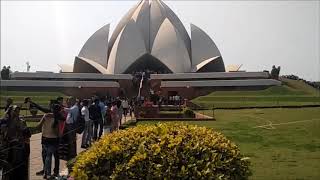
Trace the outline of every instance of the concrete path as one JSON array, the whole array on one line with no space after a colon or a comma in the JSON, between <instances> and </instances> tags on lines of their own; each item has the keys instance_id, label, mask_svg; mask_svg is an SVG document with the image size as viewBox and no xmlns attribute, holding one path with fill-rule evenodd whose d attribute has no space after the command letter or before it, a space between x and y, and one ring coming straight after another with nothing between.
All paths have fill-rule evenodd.
<instances>
[{"instance_id":1,"label":"concrete path","mask_svg":"<svg viewBox=\"0 0 320 180\"><path fill-rule=\"evenodd\" d=\"M41 154L42 150L41 143L41 133L36 134L32 135L30 145L31 145L30 162L30 180L41 180L43 179L42 176L36 176L36 172L40 171L43 167L42 159ZM60 160L60 175L66 175L68 172L66 166L66 161L62 160ZM85 149L80 148L81 143L81 139L82 135L77 135L77 154ZM52 167L54 167L54 159L53 162Z\"/></svg>"}]
</instances>

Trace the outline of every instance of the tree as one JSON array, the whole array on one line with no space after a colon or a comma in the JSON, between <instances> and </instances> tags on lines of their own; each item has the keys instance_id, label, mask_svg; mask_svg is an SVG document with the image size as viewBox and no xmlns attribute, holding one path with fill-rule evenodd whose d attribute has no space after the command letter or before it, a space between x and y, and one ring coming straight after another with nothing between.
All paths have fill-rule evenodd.
<instances>
[{"instance_id":1,"label":"tree","mask_svg":"<svg viewBox=\"0 0 320 180\"><path fill-rule=\"evenodd\" d=\"M10 79L9 78L9 73L7 72L10 72L10 69L7 69L11 67L10 66L6 67L7 66L4 66L1 71L1 79L6 80Z\"/></svg>"},{"instance_id":2,"label":"tree","mask_svg":"<svg viewBox=\"0 0 320 180\"><path fill-rule=\"evenodd\" d=\"M272 66L271 74L271 78L276 79L280 78L279 77L279 75L281 67L279 65L276 69L275 65Z\"/></svg>"}]
</instances>

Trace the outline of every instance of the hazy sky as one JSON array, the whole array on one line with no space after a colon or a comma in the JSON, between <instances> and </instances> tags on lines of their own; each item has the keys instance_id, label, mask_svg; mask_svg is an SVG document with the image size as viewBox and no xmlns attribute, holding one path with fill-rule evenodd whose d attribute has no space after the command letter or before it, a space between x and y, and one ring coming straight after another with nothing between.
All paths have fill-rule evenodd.
<instances>
[{"instance_id":1,"label":"hazy sky","mask_svg":"<svg viewBox=\"0 0 320 180\"><path fill-rule=\"evenodd\" d=\"M190 34L190 22L205 30L218 46L224 59L225 65L232 64L243 64L243 70L254 71L270 70L273 64L282 66L281 74L296 74L309 80L320 80L320 18L320 1L314 1L183 1L164 1L178 16L185 25L186 29ZM10 65L13 70L26 71L25 61L29 61L31 65L31 71L41 70L50 71L59 71L57 64L73 64L74 59L87 39L98 29L104 25L111 22L111 32L120 19L137 1L65 1L57 2L35 1L1 1L1 66Z\"/></svg>"}]
</instances>

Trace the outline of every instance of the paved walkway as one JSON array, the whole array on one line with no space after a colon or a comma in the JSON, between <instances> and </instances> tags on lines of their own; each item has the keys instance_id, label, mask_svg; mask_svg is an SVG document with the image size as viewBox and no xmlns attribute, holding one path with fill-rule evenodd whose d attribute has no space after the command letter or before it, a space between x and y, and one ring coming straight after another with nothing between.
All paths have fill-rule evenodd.
<instances>
[{"instance_id":1,"label":"paved walkway","mask_svg":"<svg viewBox=\"0 0 320 180\"><path fill-rule=\"evenodd\" d=\"M32 135L30 144L31 148L30 161L30 180L41 180L43 179L42 176L36 176L36 172L40 171L43 167L42 159L41 154L42 150L41 143L41 133L36 134ZM62 160L60 160L60 175L66 175L68 171L67 170L66 165L66 161ZM77 134L77 153L78 153L84 150L80 147L81 145L82 135ZM126 121L133 119L129 116L125 117L127 118L122 117L122 121L123 125ZM106 129L103 131L107 133L109 132L108 129ZM53 164L52 167L54 167L54 164ZM53 163L54 163L54 161L53 159Z\"/></svg>"},{"instance_id":2,"label":"paved walkway","mask_svg":"<svg viewBox=\"0 0 320 180\"><path fill-rule=\"evenodd\" d=\"M43 179L42 176L36 176L36 172L41 170L43 167L42 159L41 154L42 150L41 143L41 133L36 134L32 135L30 145L31 145L30 162L30 179L33 180L41 180ZM67 174L66 161L62 160L60 160L60 171L61 175L63 175ZM81 140L82 135L77 135L77 151L78 153L84 150L85 149L80 148ZM54 167L54 165L51 166ZM54 159L53 162L54 164Z\"/></svg>"}]
</instances>

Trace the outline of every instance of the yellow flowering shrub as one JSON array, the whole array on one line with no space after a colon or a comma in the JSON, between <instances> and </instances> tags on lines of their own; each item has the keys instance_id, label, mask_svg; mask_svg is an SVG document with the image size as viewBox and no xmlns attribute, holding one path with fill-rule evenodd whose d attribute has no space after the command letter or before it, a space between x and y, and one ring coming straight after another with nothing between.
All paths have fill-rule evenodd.
<instances>
[{"instance_id":1,"label":"yellow flowering shrub","mask_svg":"<svg viewBox=\"0 0 320 180\"><path fill-rule=\"evenodd\" d=\"M154 125L140 125L136 127L118 131L104 136L89 149L78 156L74 164L72 175L75 179L117 179L121 180L128 179L238 179L247 179L250 174L248 158L244 157L240 154L239 148L220 133L205 127L198 127L194 125L187 125L179 123L161 123Z\"/></svg>"}]
</instances>

